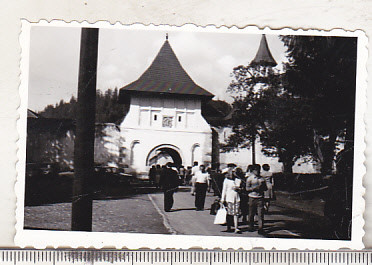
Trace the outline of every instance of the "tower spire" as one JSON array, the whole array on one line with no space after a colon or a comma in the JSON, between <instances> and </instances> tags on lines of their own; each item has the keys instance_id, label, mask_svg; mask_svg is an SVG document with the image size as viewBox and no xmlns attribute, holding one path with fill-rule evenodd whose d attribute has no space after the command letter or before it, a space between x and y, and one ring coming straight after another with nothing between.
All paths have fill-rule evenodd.
<instances>
[{"instance_id":1,"label":"tower spire","mask_svg":"<svg viewBox=\"0 0 372 265\"><path fill-rule=\"evenodd\" d=\"M166 33L166 40L168 40L168 33Z\"/></svg>"},{"instance_id":2,"label":"tower spire","mask_svg":"<svg viewBox=\"0 0 372 265\"><path fill-rule=\"evenodd\" d=\"M194 82L182 66L170 45L169 41L166 39L163 44L158 53L151 64L143 74L135 81L121 88L120 92L121 102L125 102L125 94L142 92L143 93L172 94L185 95L190 95L207 99L215 96L201 87Z\"/></svg>"},{"instance_id":3,"label":"tower spire","mask_svg":"<svg viewBox=\"0 0 372 265\"><path fill-rule=\"evenodd\" d=\"M254 59L251 61L250 65L252 66L256 65L265 66L269 66L273 67L277 65L277 64L270 51L265 34L262 34L262 35L259 48Z\"/></svg>"}]
</instances>

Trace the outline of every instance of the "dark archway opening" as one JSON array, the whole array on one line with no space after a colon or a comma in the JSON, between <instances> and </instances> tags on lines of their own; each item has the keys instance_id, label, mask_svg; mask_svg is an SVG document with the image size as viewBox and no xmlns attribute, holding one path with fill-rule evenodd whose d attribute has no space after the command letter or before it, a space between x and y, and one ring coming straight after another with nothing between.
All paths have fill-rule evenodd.
<instances>
[{"instance_id":1,"label":"dark archway opening","mask_svg":"<svg viewBox=\"0 0 372 265\"><path fill-rule=\"evenodd\" d=\"M182 163L182 159L178 151L172 148L166 147L163 147L156 149L151 152L148 157L147 165L149 166L156 165L164 165L169 162L170 162L174 163L176 167L178 167L183 164Z\"/></svg>"}]
</instances>

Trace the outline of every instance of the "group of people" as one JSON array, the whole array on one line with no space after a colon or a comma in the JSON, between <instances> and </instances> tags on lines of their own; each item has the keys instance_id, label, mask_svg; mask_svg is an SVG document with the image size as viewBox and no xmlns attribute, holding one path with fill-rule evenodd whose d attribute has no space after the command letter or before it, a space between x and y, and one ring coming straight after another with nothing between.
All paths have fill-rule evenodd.
<instances>
[{"instance_id":1,"label":"group of people","mask_svg":"<svg viewBox=\"0 0 372 265\"><path fill-rule=\"evenodd\" d=\"M150 169L150 181L154 181L158 187L162 187L164 194L164 211L171 211L173 204L173 195L180 184L191 184L191 195L195 196L195 205L196 211L203 211L207 192L212 187L214 194L220 198L220 207L225 207L227 212L226 220L227 222L227 231L230 232L240 233L239 224L239 217L242 217L242 223L248 223L250 231L254 231L254 222L256 214L258 218L258 232L263 234L264 215L269 209L270 203L275 197L273 189L274 185L274 180L268 164L264 164L261 171L261 166L257 164L247 166L246 173L234 164L228 164L227 168L220 170L215 170L207 169L204 165L200 165L196 161L187 174L191 177L186 178L186 172L183 172L180 168L176 168L174 164L168 163L159 170Z\"/></svg>"},{"instance_id":2,"label":"group of people","mask_svg":"<svg viewBox=\"0 0 372 265\"><path fill-rule=\"evenodd\" d=\"M158 188L162 188L161 185L160 181L162 173L167 167L167 165L162 165L156 164L158 165L152 165L150 169L148 174L150 183L156 187ZM184 185L189 185L191 182L193 168L190 165L186 168L182 165L176 167L173 163L169 163L172 164L172 168L176 170L181 184Z\"/></svg>"},{"instance_id":3,"label":"group of people","mask_svg":"<svg viewBox=\"0 0 372 265\"><path fill-rule=\"evenodd\" d=\"M221 171L211 172L205 172L205 168L202 164L198 172L196 168L192 179L193 187L191 192L195 195L195 205L197 210L203 210L207 187L212 186L215 195L219 196L221 207L226 207L227 213L227 231L230 232L240 233L239 224L239 217L242 217L242 223L248 223L250 231L254 231L254 220L256 214L258 221L258 233L264 233L263 227L264 221L264 213L268 212L271 200L275 199L274 190L274 180L270 171L270 167L267 163L262 166L262 170L260 164L249 165L245 174L242 169L233 164L228 164L227 168ZM195 163L194 168L198 165Z\"/></svg>"},{"instance_id":4,"label":"group of people","mask_svg":"<svg viewBox=\"0 0 372 265\"><path fill-rule=\"evenodd\" d=\"M198 162L194 162L194 166L193 166L188 174L191 177L187 177L187 175L182 172L182 168L177 168L173 163L169 162L167 164L161 167L153 166L150 168L149 177L150 182L154 184L157 187L162 189L164 193L164 210L167 212L171 211L174 202L173 197L174 192L177 191L179 185L184 184L188 185L189 183L192 187L192 193L195 197L195 206L197 211L203 211L204 209L205 200L207 191L210 186L210 174L206 170L205 165L198 165Z\"/></svg>"},{"instance_id":5,"label":"group of people","mask_svg":"<svg viewBox=\"0 0 372 265\"><path fill-rule=\"evenodd\" d=\"M242 216L243 223L248 223L249 227L249 231L254 231L254 219L256 214L258 218L258 233L264 233L263 227L264 221L264 213L269 210L270 202L275 198L273 189L274 181L268 164L263 165L261 170L261 166L257 164L249 165L245 174L243 173L241 169L231 165L221 173L225 174L220 203L226 207L227 213L227 230L232 231L231 227L234 226L234 233L240 233L239 224L239 216Z\"/></svg>"},{"instance_id":6,"label":"group of people","mask_svg":"<svg viewBox=\"0 0 372 265\"><path fill-rule=\"evenodd\" d=\"M156 165L152 165L150 169L148 174L150 183L156 187L157 188L161 188L160 183L161 176L163 172L166 168L168 166L164 165L162 166L158 164Z\"/></svg>"}]
</instances>

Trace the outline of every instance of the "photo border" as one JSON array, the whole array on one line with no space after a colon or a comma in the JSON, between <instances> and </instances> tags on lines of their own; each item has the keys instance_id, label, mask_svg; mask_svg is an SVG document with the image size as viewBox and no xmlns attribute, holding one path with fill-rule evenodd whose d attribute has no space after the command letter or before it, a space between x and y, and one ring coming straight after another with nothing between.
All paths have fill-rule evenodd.
<instances>
[{"instance_id":1,"label":"photo border","mask_svg":"<svg viewBox=\"0 0 372 265\"><path fill-rule=\"evenodd\" d=\"M43 20L33 23L22 19L22 28L19 40L22 48L20 65L21 71L19 91L21 101L19 109L19 119L16 124L19 135L18 146L17 180L15 190L17 199L15 244L21 247L33 247L42 249L48 247L59 247L86 248L93 247L98 249L107 247L119 249L126 248L130 249L149 248L154 249L158 248L165 249L188 249L197 247L205 249L242 249L246 250L259 247L267 250L272 249L283 250L293 248L301 250L307 249L312 250L320 249L327 250L333 250L343 248L360 249L364 247L362 240L364 221L363 216L365 208L363 178L366 173L364 151L366 147L365 139L366 133L364 118L366 108L368 40L365 33L361 30L353 31L347 31L342 29L322 30L297 30L286 28L273 30L267 27L263 29L253 26L243 28L231 27L218 27L212 26L200 27L192 24L188 24L180 27L165 25L158 26L152 25L146 26L142 24L123 25L119 23L113 24L102 21L92 24L85 22L80 23L75 21L69 23L59 20L54 20L50 22ZM294 239L215 236L180 235L118 233L61 231L37 230L27 230L23 229L24 213L24 202L27 116L30 40L30 30L32 26L69 27L94 27L116 29L171 30L229 33L254 34L299 35L340 36L358 37L357 68L355 119L354 162L353 183L352 226L352 237L350 241L342 240Z\"/></svg>"}]
</instances>

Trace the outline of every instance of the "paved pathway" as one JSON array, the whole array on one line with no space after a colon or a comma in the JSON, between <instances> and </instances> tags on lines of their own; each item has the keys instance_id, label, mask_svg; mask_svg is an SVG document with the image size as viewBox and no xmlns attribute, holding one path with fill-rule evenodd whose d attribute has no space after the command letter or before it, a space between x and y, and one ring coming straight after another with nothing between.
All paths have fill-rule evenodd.
<instances>
[{"instance_id":1,"label":"paved pathway","mask_svg":"<svg viewBox=\"0 0 372 265\"><path fill-rule=\"evenodd\" d=\"M262 237L256 232L249 232L247 225L239 224L242 234L226 233L226 226L216 225L213 224L214 216L209 214L210 206L216 197L208 193L205 205L207 209L204 211L195 211L194 202L194 198L188 191L181 191L174 194L175 202L171 212L163 212L163 194L154 194L148 195L159 210L165 221L167 227L171 227L171 232L179 234L195 235L232 236L255 237ZM313 238L320 238L326 236L327 232L324 232L326 225L323 217L291 208L286 205L281 206L280 203L274 202L270 208L269 213L265 215L265 225L266 237L271 237L300 238L304 237Z\"/></svg>"},{"instance_id":2,"label":"paved pathway","mask_svg":"<svg viewBox=\"0 0 372 265\"><path fill-rule=\"evenodd\" d=\"M175 202L171 212L163 212L163 194L154 194L148 195L153 201L157 208L161 209L161 213L165 219L165 223L169 223L175 233L179 234L192 235L226 236L258 236L257 232L247 234L247 233L238 234L223 232L226 231L226 226L212 224L215 216L209 214L210 206L214 202L215 197L208 194L206 200L205 206L206 210L202 211L195 211L194 200L195 198L188 191L175 192L174 197Z\"/></svg>"},{"instance_id":3,"label":"paved pathway","mask_svg":"<svg viewBox=\"0 0 372 265\"><path fill-rule=\"evenodd\" d=\"M162 217L154 207L147 194L143 194L124 199L96 200L93 201L93 231L98 232L124 232L147 233L153 233L170 234L169 230L164 226ZM35 206L31 206L25 207L25 220L24 224L25 228L33 229L70 230L71 224L71 203L58 203L49 205Z\"/></svg>"},{"instance_id":4,"label":"paved pathway","mask_svg":"<svg viewBox=\"0 0 372 265\"><path fill-rule=\"evenodd\" d=\"M163 193L142 194L120 199L94 200L93 205L93 231L118 232L152 233L198 235L232 236L247 237L259 237L258 232L248 232L248 225L241 225L242 234L226 233L226 226L213 225L214 216L209 214L209 209L215 197L208 193L206 200L206 211L195 211L194 202L194 197L190 195L188 188L182 188L174 196L175 202L172 212L163 212ZM270 208L269 213L265 215L265 225L266 237L303 238L330 238L327 221L324 217L305 211L300 207L292 207L289 200L278 194L278 199ZM69 230L71 222L71 203L59 203L57 204L25 207L25 227L31 229ZM293 206L296 206L294 201Z\"/></svg>"}]
</instances>

